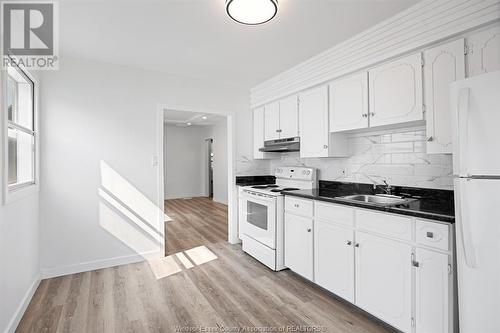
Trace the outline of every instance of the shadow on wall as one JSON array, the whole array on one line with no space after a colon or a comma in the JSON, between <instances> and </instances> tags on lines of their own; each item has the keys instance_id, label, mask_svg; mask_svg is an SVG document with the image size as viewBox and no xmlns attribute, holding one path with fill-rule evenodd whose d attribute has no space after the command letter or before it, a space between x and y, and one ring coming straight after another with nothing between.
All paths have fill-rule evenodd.
<instances>
[{"instance_id":1,"label":"shadow on wall","mask_svg":"<svg viewBox=\"0 0 500 333\"><path fill-rule=\"evenodd\" d=\"M101 177L101 186L98 190L99 198L99 216L100 226L136 253L143 256L148 263L152 272L158 280L180 272L184 269L188 269L218 259L216 255L205 246L200 246L165 257L152 257L143 254L163 250L164 239L163 222L170 220L158 206L152 202L123 177L105 162L101 161L100 167Z\"/></svg>"},{"instance_id":2,"label":"shadow on wall","mask_svg":"<svg viewBox=\"0 0 500 333\"><path fill-rule=\"evenodd\" d=\"M101 186L98 190L99 198L99 223L104 229L138 254L142 254L148 252L152 252L156 250L161 251L164 241L163 222L169 218L164 214L163 210L152 202L123 177L105 162L101 161L100 165L101 179Z\"/></svg>"}]
</instances>

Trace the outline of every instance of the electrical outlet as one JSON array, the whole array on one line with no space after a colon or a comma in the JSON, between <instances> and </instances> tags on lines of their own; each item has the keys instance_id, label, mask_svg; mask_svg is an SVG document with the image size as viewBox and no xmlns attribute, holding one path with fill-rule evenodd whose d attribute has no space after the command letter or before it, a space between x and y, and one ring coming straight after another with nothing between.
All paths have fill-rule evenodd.
<instances>
[{"instance_id":1,"label":"electrical outlet","mask_svg":"<svg viewBox=\"0 0 500 333\"><path fill-rule=\"evenodd\" d=\"M151 163L153 167L154 167L158 166L159 162L158 160L158 156L157 155L153 155L151 159Z\"/></svg>"}]
</instances>

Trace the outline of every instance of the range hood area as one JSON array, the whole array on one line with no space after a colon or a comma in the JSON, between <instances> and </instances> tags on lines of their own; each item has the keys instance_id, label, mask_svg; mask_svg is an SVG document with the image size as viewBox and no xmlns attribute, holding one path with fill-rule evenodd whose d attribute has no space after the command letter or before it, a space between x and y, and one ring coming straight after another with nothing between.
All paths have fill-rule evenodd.
<instances>
[{"instance_id":1,"label":"range hood area","mask_svg":"<svg viewBox=\"0 0 500 333\"><path fill-rule=\"evenodd\" d=\"M264 143L264 147L259 149L259 151L264 152L282 153L291 152L296 152L300 151L300 137L293 137L291 138L280 139L265 141Z\"/></svg>"}]
</instances>

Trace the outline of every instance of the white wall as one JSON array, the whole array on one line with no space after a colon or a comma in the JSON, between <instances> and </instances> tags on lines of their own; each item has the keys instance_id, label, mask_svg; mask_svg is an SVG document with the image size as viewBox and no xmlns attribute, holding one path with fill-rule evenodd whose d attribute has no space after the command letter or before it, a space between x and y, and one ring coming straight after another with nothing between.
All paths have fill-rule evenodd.
<instances>
[{"instance_id":1,"label":"white wall","mask_svg":"<svg viewBox=\"0 0 500 333\"><path fill-rule=\"evenodd\" d=\"M0 206L0 325L0 332L13 332L39 281L39 241L38 194L34 194L5 206Z\"/></svg>"},{"instance_id":2,"label":"white wall","mask_svg":"<svg viewBox=\"0 0 500 333\"><path fill-rule=\"evenodd\" d=\"M157 114L158 103L204 109L236 112L248 110L248 92L239 87L176 77L163 73L158 73L72 58L62 58L59 71L43 73L42 100L42 128L43 132L41 173L43 181L41 185L41 266L46 277L141 259L140 255L158 251L157 237L161 237L162 227L153 223L156 214L160 182L158 168L152 166L151 161L157 150Z\"/></svg>"},{"instance_id":3,"label":"white wall","mask_svg":"<svg viewBox=\"0 0 500 333\"><path fill-rule=\"evenodd\" d=\"M165 153L164 157L165 163L165 198L169 199L207 196L207 155L207 146L205 139L210 136L208 127L204 126L179 127L174 125L165 125ZM227 159L223 162L227 165Z\"/></svg>"},{"instance_id":4,"label":"white wall","mask_svg":"<svg viewBox=\"0 0 500 333\"><path fill-rule=\"evenodd\" d=\"M213 139L212 149L214 154L213 173L214 190L213 197L214 201L226 204L228 203L227 162L227 131L226 120L224 119L209 127L209 137Z\"/></svg>"}]
</instances>

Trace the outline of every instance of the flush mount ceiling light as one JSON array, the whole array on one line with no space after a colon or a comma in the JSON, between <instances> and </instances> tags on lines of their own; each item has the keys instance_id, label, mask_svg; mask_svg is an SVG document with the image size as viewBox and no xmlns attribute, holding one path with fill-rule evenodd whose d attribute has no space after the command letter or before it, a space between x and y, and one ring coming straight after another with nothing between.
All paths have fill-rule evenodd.
<instances>
[{"instance_id":1,"label":"flush mount ceiling light","mask_svg":"<svg viewBox=\"0 0 500 333\"><path fill-rule=\"evenodd\" d=\"M226 12L236 22L248 25L256 25L265 23L271 20L276 15L278 8L278 0L226 0Z\"/></svg>"}]
</instances>

